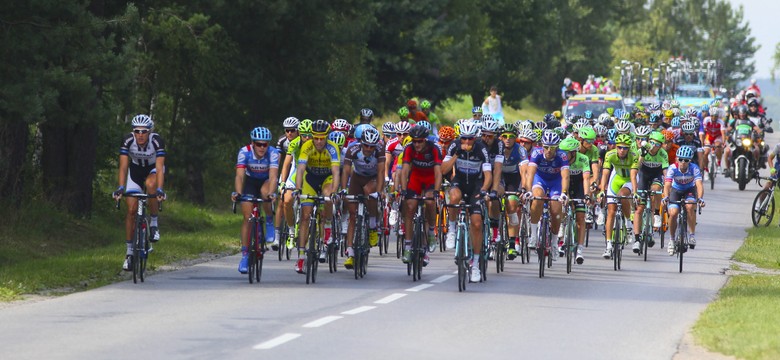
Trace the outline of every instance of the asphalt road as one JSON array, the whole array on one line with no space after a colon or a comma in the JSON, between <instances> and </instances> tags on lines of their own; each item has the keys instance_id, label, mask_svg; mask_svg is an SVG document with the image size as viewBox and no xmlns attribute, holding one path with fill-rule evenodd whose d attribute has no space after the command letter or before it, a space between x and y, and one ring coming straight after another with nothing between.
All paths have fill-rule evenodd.
<instances>
[{"instance_id":1,"label":"asphalt road","mask_svg":"<svg viewBox=\"0 0 780 360\"><path fill-rule=\"evenodd\" d=\"M142 285L128 281L44 301L6 307L0 311L0 358L5 359L174 359L249 358L274 359L320 358L324 359L475 358L516 356L541 359L572 357L579 359L669 359L674 355L683 336L728 278L723 274L734 251L742 244L746 227L751 226L749 208L759 187L753 183L744 191L738 191L736 183L719 176L715 190L704 193L707 203L696 230L698 245L686 254L684 273L678 273L678 262L656 243L646 263L627 249L624 253L623 270L613 271L611 260L603 260L600 232L593 231L585 262L566 275L563 257L540 280L537 263L507 262L506 272L497 275L492 261L487 283L469 284L466 293L458 293L451 253L434 253L419 282L413 282L396 255L381 257L373 250L366 279L355 280L351 272L342 269L332 275L321 265L317 284L306 285L304 276L294 273L292 261L277 262L275 252L265 264L262 283L250 285L236 270L239 256L230 256L176 271L153 274Z\"/></svg>"}]
</instances>

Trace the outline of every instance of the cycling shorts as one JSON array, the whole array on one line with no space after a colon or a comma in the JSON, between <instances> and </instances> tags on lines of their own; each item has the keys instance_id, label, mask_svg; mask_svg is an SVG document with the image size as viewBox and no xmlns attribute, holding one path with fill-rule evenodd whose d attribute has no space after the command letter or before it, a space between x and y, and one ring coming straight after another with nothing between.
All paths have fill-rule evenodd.
<instances>
[{"instance_id":1,"label":"cycling shorts","mask_svg":"<svg viewBox=\"0 0 780 360\"><path fill-rule=\"evenodd\" d=\"M705 144L708 145L713 145L722 144L723 140L722 136L719 132L718 134L714 136L710 134L706 134L705 139Z\"/></svg>"},{"instance_id":2,"label":"cycling shorts","mask_svg":"<svg viewBox=\"0 0 780 360\"><path fill-rule=\"evenodd\" d=\"M664 178L664 172L660 169L656 171L652 171L640 170L637 175L637 184L638 190L650 190L652 185L657 185L663 188Z\"/></svg>"},{"instance_id":3,"label":"cycling shorts","mask_svg":"<svg viewBox=\"0 0 780 360\"><path fill-rule=\"evenodd\" d=\"M618 193L621 189L626 188L633 191L632 184L629 177L625 177L617 175L617 173L613 171L610 176L609 184L607 188L607 195L612 196L618 196ZM617 199L613 198L607 198L607 203L612 204L617 203Z\"/></svg>"},{"instance_id":4,"label":"cycling shorts","mask_svg":"<svg viewBox=\"0 0 780 360\"><path fill-rule=\"evenodd\" d=\"M481 188L482 180L465 182L464 179L460 179L459 180L457 176L452 184L452 188L458 188L461 192L462 196L462 200L466 203L470 205L477 205L479 204L477 196L479 195ZM477 206L469 209L469 214L482 214L481 207Z\"/></svg>"},{"instance_id":5,"label":"cycling shorts","mask_svg":"<svg viewBox=\"0 0 780 360\"><path fill-rule=\"evenodd\" d=\"M541 178L538 174L535 174L532 188L540 188L547 192L549 191L549 197L556 197L560 196L562 189L561 179L560 178L552 180L545 180Z\"/></svg>"},{"instance_id":6,"label":"cycling shorts","mask_svg":"<svg viewBox=\"0 0 780 360\"><path fill-rule=\"evenodd\" d=\"M413 171L408 180L407 190L413 192L419 196L423 195L424 191L433 190L435 185L435 177L433 176L426 177L418 175L416 177Z\"/></svg>"},{"instance_id":7,"label":"cycling shorts","mask_svg":"<svg viewBox=\"0 0 780 360\"><path fill-rule=\"evenodd\" d=\"M245 176L243 185L241 201L246 201L254 197L261 197L261 189L262 187L268 179L261 179Z\"/></svg>"},{"instance_id":8,"label":"cycling shorts","mask_svg":"<svg viewBox=\"0 0 780 360\"><path fill-rule=\"evenodd\" d=\"M519 173L516 174L508 173L506 174L502 174L502 184L506 191L517 192L521 187L521 178Z\"/></svg>"},{"instance_id":9,"label":"cycling shorts","mask_svg":"<svg viewBox=\"0 0 780 360\"><path fill-rule=\"evenodd\" d=\"M668 205L669 208L679 208L679 204L673 203L683 199L687 202L694 202L698 199L695 193L695 187L685 190L677 190L672 188L670 192L669 199L670 203Z\"/></svg>"},{"instance_id":10,"label":"cycling shorts","mask_svg":"<svg viewBox=\"0 0 780 360\"><path fill-rule=\"evenodd\" d=\"M301 190L301 194L311 196L317 196L322 194L322 190L324 186L328 186L332 184L332 175L323 176L319 176L313 175L307 172L304 176L302 189ZM310 199L301 200L301 206L313 206L314 201Z\"/></svg>"},{"instance_id":11,"label":"cycling shorts","mask_svg":"<svg viewBox=\"0 0 780 360\"><path fill-rule=\"evenodd\" d=\"M145 167L131 163L129 166L126 181L126 193L141 193L145 191L145 187L146 179L151 175L157 173L155 165Z\"/></svg>"},{"instance_id":12,"label":"cycling shorts","mask_svg":"<svg viewBox=\"0 0 780 360\"><path fill-rule=\"evenodd\" d=\"M364 187L370 183L376 183L376 176L370 177L364 177L359 175L353 174L349 180L348 189L348 194L353 195L364 194Z\"/></svg>"},{"instance_id":13,"label":"cycling shorts","mask_svg":"<svg viewBox=\"0 0 780 360\"><path fill-rule=\"evenodd\" d=\"M570 181L568 194L571 199L585 200L585 194L583 181L584 181L583 177L579 176L577 177L570 177ZM575 212L586 212L586 207L584 203L576 203L575 206Z\"/></svg>"}]
</instances>

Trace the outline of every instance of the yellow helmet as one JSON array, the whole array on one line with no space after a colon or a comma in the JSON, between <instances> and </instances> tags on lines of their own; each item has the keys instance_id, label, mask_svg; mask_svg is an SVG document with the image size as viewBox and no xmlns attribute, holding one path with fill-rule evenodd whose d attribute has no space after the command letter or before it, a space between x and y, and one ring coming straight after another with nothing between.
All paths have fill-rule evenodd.
<instances>
[{"instance_id":1,"label":"yellow helmet","mask_svg":"<svg viewBox=\"0 0 780 360\"><path fill-rule=\"evenodd\" d=\"M556 118L560 120L562 117L562 112L557 110L552 113Z\"/></svg>"},{"instance_id":2,"label":"yellow helmet","mask_svg":"<svg viewBox=\"0 0 780 360\"><path fill-rule=\"evenodd\" d=\"M402 146L406 146L407 145L412 141L412 137L410 136L406 136L402 141Z\"/></svg>"}]
</instances>

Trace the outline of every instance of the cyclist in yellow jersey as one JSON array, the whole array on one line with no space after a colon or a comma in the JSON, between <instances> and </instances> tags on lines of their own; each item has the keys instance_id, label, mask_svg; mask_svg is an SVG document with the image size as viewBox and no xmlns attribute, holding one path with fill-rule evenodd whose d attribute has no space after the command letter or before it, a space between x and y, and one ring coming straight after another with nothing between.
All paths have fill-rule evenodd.
<instances>
[{"instance_id":1,"label":"cyclist in yellow jersey","mask_svg":"<svg viewBox=\"0 0 780 360\"><path fill-rule=\"evenodd\" d=\"M330 125L326 120L316 120L312 126L313 138L302 145L298 159L295 194L299 193L311 196L330 196L336 193L340 178L340 168L341 158L338 146L331 141L326 140ZM309 222L312 212L313 200L301 200L301 221L299 225L299 257L295 267L296 272L303 273L305 267L303 254L306 247L307 237L309 230ZM324 243L330 242L331 228L332 206L325 206L323 219L324 237Z\"/></svg>"},{"instance_id":2,"label":"cyclist in yellow jersey","mask_svg":"<svg viewBox=\"0 0 780 360\"><path fill-rule=\"evenodd\" d=\"M639 155L630 149L633 142L628 134L621 134L616 137L616 147L606 153L604 159L600 189L603 189L600 197L606 194L612 196L623 196L636 195L637 183L637 175L639 168ZM603 256L606 259L611 258L613 249L612 238L612 227L614 223L615 216L623 216L628 219L631 214L631 202L627 199L621 200L622 206L622 214L616 214L617 210L617 199L611 198L607 198L607 215L605 228L606 232L607 245Z\"/></svg>"}]
</instances>

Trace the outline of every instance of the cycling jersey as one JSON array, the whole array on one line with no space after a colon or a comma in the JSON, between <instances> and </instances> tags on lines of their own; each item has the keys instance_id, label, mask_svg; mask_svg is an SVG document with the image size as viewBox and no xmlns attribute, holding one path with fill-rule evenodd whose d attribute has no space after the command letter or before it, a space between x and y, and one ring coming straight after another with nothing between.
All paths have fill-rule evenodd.
<instances>
[{"instance_id":1,"label":"cycling jersey","mask_svg":"<svg viewBox=\"0 0 780 360\"><path fill-rule=\"evenodd\" d=\"M392 163L395 162L404 151L401 141L402 140L399 136L389 140L385 147L385 151L391 155L390 159L386 159ZM392 166L390 168L390 174L386 174L388 176L393 173L394 170ZM399 164L400 166L400 161Z\"/></svg>"},{"instance_id":2,"label":"cycling jersey","mask_svg":"<svg viewBox=\"0 0 780 360\"><path fill-rule=\"evenodd\" d=\"M580 153L585 155L589 160L591 164L600 162L599 161L600 157L599 151L599 147L594 143L589 150L585 150L583 153L584 148L581 148L581 149Z\"/></svg>"},{"instance_id":3,"label":"cycling jersey","mask_svg":"<svg viewBox=\"0 0 780 360\"><path fill-rule=\"evenodd\" d=\"M165 157L166 153L165 149L164 142L160 135L156 133L152 133L149 135L149 139L145 145L141 145L137 144L134 135L131 133L125 136L119 150L119 154L128 156L132 165L136 165L142 167L154 167L156 162L156 157Z\"/></svg>"},{"instance_id":4,"label":"cycling jersey","mask_svg":"<svg viewBox=\"0 0 780 360\"><path fill-rule=\"evenodd\" d=\"M423 191L433 189L435 181L435 167L441 165L442 161L441 153L434 143L427 141L423 152L417 152L411 143L403 149L403 153L401 157L404 164L410 164L410 169L407 190L415 193L421 195Z\"/></svg>"},{"instance_id":5,"label":"cycling jersey","mask_svg":"<svg viewBox=\"0 0 780 360\"><path fill-rule=\"evenodd\" d=\"M279 138L277 142L276 149L279 150L280 154L286 155L287 154L287 150L289 145L292 140L288 139L284 134L283 136Z\"/></svg>"},{"instance_id":6,"label":"cycling jersey","mask_svg":"<svg viewBox=\"0 0 780 360\"><path fill-rule=\"evenodd\" d=\"M262 158L258 158L252 147L252 145L250 144L239 149L237 159L236 168L245 169L245 173L247 177L264 181L269 179L270 169L278 169L279 165L279 160L280 154L278 149L270 147L268 147L266 152Z\"/></svg>"},{"instance_id":7,"label":"cycling jersey","mask_svg":"<svg viewBox=\"0 0 780 360\"><path fill-rule=\"evenodd\" d=\"M333 166L340 166L341 162L341 158L338 146L333 142L328 140L323 150L319 152L316 148L313 141L308 141L301 146L300 153L298 160L298 164L302 164L306 165L306 173L319 177L322 176L326 177L332 175L331 168Z\"/></svg>"},{"instance_id":8,"label":"cycling jersey","mask_svg":"<svg viewBox=\"0 0 780 360\"><path fill-rule=\"evenodd\" d=\"M709 137L714 138L718 138L722 136L721 132L725 129L726 125L722 119L718 119L714 120L710 117L706 117L702 124L703 128L703 132Z\"/></svg>"},{"instance_id":9,"label":"cycling jersey","mask_svg":"<svg viewBox=\"0 0 780 360\"><path fill-rule=\"evenodd\" d=\"M488 145L485 141L476 141L482 143L485 148L486 148L488 152L489 158L491 164L496 162L503 163L504 159L504 144L502 140L495 139L492 145Z\"/></svg>"},{"instance_id":10,"label":"cycling jersey","mask_svg":"<svg viewBox=\"0 0 780 360\"><path fill-rule=\"evenodd\" d=\"M591 171L589 158L585 155L580 153L576 153L576 158L572 161L570 160L569 164L570 177L573 182L576 178L577 180L582 181L584 172L590 173Z\"/></svg>"},{"instance_id":11,"label":"cycling jersey","mask_svg":"<svg viewBox=\"0 0 780 360\"><path fill-rule=\"evenodd\" d=\"M454 157L458 158L454 163L455 175L454 182L463 183L477 182L483 180L483 171L490 171L492 167L489 159L489 155L484 143L479 142L475 142L472 149L468 151L462 149L460 139L453 141L448 150L444 160L447 161Z\"/></svg>"},{"instance_id":12,"label":"cycling jersey","mask_svg":"<svg viewBox=\"0 0 780 360\"><path fill-rule=\"evenodd\" d=\"M671 183L672 188L678 191L684 191L691 190L695 185L695 181L702 181L702 175L698 166L693 163L689 163L687 171L683 173L678 167L678 164L674 164L670 165L666 173L665 182Z\"/></svg>"},{"instance_id":13,"label":"cycling jersey","mask_svg":"<svg viewBox=\"0 0 780 360\"><path fill-rule=\"evenodd\" d=\"M547 160L544 156L544 150L540 146L533 149L529 159L529 166L536 167L536 176L537 176L545 180L559 180L561 177L561 170L569 168L569 161L567 153L562 150L557 150L555 157L551 160Z\"/></svg>"},{"instance_id":14,"label":"cycling jersey","mask_svg":"<svg viewBox=\"0 0 780 360\"><path fill-rule=\"evenodd\" d=\"M502 172L504 175L509 174L519 174L519 166L523 164L528 163L528 156L527 152L525 148L519 144L515 143L512 148L510 154L507 156L503 156Z\"/></svg>"},{"instance_id":15,"label":"cycling jersey","mask_svg":"<svg viewBox=\"0 0 780 360\"><path fill-rule=\"evenodd\" d=\"M344 165L352 165L353 174L364 177L374 177L378 174L379 164L385 162L385 154L381 146L375 146L370 155L365 155L361 147L359 144L348 148L344 161Z\"/></svg>"},{"instance_id":16,"label":"cycling jersey","mask_svg":"<svg viewBox=\"0 0 780 360\"><path fill-rule=\"evenodd\" d=\"M661 148L655 155L645 152L640 161L640 169L637 176L637 182L638 190L649 190L652 184L655 183L659 185L663 184L664 171L669 165L668 155L665 150Z\"/></svg>"},{"instance_id":17,"label":"cycling jersey","mask_svg":"<svg viewBox=\"0 0 780 360\"><path fill-rule=\"evenodd\" d=\"M618 150L615 148L607 152L604 159L603 168L611 170L618 176L625 178L629 178L631 169L639 169L638 161L639 157L637 153L631 150L630 149L625 159L621 159L618 154Z\"/></svg>"}]
</instances>

